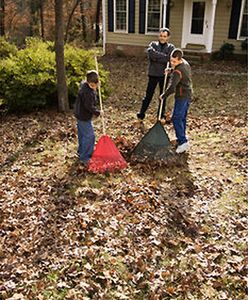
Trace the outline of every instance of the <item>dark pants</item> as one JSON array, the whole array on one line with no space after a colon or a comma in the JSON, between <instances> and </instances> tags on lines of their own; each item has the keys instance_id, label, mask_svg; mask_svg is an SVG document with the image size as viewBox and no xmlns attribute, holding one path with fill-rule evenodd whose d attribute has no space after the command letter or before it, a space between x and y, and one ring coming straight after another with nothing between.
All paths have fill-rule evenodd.
<instances>
[{"instance_id":1,"label":"dark pants","mask_svg":"<svg viewBox=\"0 0 248 300\"><path fill-rule=\"evenodd\" d=\"M177 140L179 145L180 145L187 142L186 131L186 122L187 114L190 102L190 99L175 99L174 111L173 112L172 120L176 135Z\"/></svg>"},{"instance_id":2,"label":"dark pants","mask_svg":"<svg viewBox=\"0 0 248 300\"><path fill-rule=\"evenodd\" d=\"M164 78L164 76L161 77L149 76L149 78L146 93L145 97L143 98L142 105L140 111L141 112L137 114L138 118L143 119L145 118L145 114L149 106L155 91L157 84L159 84L160 94L160 96L163 92ZM163 103L162 112L162 117L164 117L165 111L165 106L166 102L164 99ZM158 108L158 112L159 114L159 110Z\"/></svg>"}]
</instances>

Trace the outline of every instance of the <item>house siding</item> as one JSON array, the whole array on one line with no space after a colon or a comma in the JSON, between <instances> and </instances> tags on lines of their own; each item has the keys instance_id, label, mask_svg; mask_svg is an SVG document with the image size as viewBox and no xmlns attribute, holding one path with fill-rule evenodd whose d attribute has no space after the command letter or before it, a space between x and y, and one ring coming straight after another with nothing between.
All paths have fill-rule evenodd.
<instances>
[{"instance_id":1,"label":"house siding","mask_svg":"<svg viewBox=\"0 0 248 300\"><path fill-rule=\"evenodd\" d=\"M113 53L117 50L131 55L135 55L135 48L138 55L143 53L145 56L145 50L150 42L157 39L157 35L151 34L139 34L139 1L136 1L135 6L135 33L130 33L106 32L106 53ZM213 42L213 46L212 51L216 51L225 43L230 43L234 45L236 50L240 51L241 47L241 42L234 39L229 39L228 37L231 13L231 7L228 7L226 0L218 0L217 2L215 20ZM181 47L182 34L183 30L183 18L184 0L176 0L174 5L170 8L170 28L172 35L170 42L174 44L177 47ZM108 1L106 1L106 15L108 11ZM108 14L106 17L108 23Z\"/></svg>"},{"instance_id":2,"label":"house siding","mask_svg":"<svg viewBox=\"0 0 248 300\"><path fill-rule=\"evenodd\" d=\"M215 24L214 31L213 44L212 51L218 51L223 44L224 43L229 43L234 45L235 46L235 50L241 50L241 41L234 39L228 39L230 21L231 15L231 7L227 7L226 2L227 1L222 0L218 0L216 9Z\"/></svg>"},{"instance_id":3,"label":"house siding","mask_svg":"<svg viewBox=\"0 0 248 300\"><path fill-rule=\"evenodd\" d=\"M139 1L136 1L135 8L135 33L130 33L112 32L106 31L106 51L109 53L114 53L116 50L125 52L128 54L134 54L134 51L130 51L130 46L137 46L137 51L139 54L144 53L149 43L154 40L157 40L157 34L139 34ZM173 28L172 33L172 37L170 42L174 44L178 47L181 45L182 29L183 10L181 9L183 6L184 0L178 0L178 4L174 7L171 8L170 15L170 28ZM108 10L107 5L108 1L106 1L106 9L105 9L107 15ZM108 14L105 19L108 20Z\"/></svg>"},{"instance_id":4,"label":"house siding","mask_svg":"<svg viewBox=\"0 0 248 300\"><path fill-rule=\"evenodd\" d=\"M135 33L130 33L106 32L106 43L109 44L125 45L136 46L140 46L147 47L147 46L152 40L157 39L157 35L151 35L139 34L139 1L136 1L135 8ZM107 8L107 0L106 3L106 12L108 11ZM108 21L108 17L107 15L107 19Z\"/></svg>"},{"instance_id":5,"label":"house siding","mask_svg":"<svg viewBox=\"0 0 248 300\"><path fill-rule=\"evenodd\" d=\"M183 22L183 16L184 0L177 0L175 5L170 9L170 28L172 36L170 41L177 47L181 47L182 34Z\"/></svg>"}]
</instances>

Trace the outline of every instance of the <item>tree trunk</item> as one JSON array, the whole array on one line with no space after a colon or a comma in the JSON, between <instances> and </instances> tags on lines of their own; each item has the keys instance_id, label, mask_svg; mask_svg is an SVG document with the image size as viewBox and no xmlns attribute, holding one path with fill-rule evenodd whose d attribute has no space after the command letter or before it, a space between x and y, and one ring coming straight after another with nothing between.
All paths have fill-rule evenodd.
<instances>
[{"instance_id":1,"label":"tree trunk","mask_svg":"<svg viewBox=\"0 0 248 300\"><path fill-rule=\"evenodd\" d=\"M32 36L39 35L39 15L38 17L39 5L40 3L37 2L37 0L30 0L30 5L29 3L30 9L30 35Z\"/></svg>"},{"instance_id":2,"label":"tree trunk","mask_svg":"<svg viewBox=\"0 0 248 300\"><path fill-rule=\"evenodd\" d=\"M76 0L76 1L75 5L74 5L72 10L69 16L68 21L66 27L65 39L65 43L67 42L69 30L72 18L75 11L80 2L80 0Z\"/></svg>"},{"instance_id":3,"label":"tree trunk","mask_svg":"<svg viewBox=\"0 0 248 300\"><path fill-rule=\"evenodd\" d=\"M100 14L101 10L102 0L97 0L96 16L96 22L95 20L96 25L95 32L96 36L95 34L95 42L98 43L100 39Z\"/></svg>"},{"instance_id":4,"label":"tree trunk","mask_svg":"<svg viewBox=\"0 0 248 300\"><path fill-rule=\"evenodd\" d=\"M86 19L84 8L84 4L83 0L80 0L80 9L81 19L82 31L82 35L83 41L85 41L87 36L86 32L87 28Z\"/></svg>"},{"instance_id":5,"label":"tree trunk","mask_svg":"<svg viewBox=\"0 0 248 300\"><path fill-rule=\"evenodd\" d=\"M65 71L64 56L64 32L63 9L63 0L55 0L55 47L56 59L57 81L58 103L58 110L61 112L65 112L69 111L68 91L67 88Z\"/></svg>"},{"instance_id":6,"label":"tree trunk","mask_svg":"<svg viewBox=\"0 0 248 300\"><path fill-rule=\"evenodd\" d=\"M4 36L5 34L5 20L4 22L5 14L5 0L0 0L0 36Z\"/></svg>"},{"instance_id":7,"label":"tree trunk","mask_svg":"<svg viewBox=\"0 0 248 300\"><path fill-rule=\"evenodd\" d=\"M41 37L44 41L45 36L44 27L44 8L43 4L44 0L40 0L40 19L41 33Z\"/></svg>"}]
</instances>

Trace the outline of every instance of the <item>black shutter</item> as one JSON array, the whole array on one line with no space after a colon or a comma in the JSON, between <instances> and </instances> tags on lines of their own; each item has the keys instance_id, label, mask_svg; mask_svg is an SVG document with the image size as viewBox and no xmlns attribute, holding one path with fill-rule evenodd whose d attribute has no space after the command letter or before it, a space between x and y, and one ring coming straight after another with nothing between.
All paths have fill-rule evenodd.
<instances>
[{"instance_id":1,"label":"black shutter","mask_svg":"<svg viewBox=\"0 0 248 300\"><path fill-rule=\"evenodd\" d=\"M145 29L146 17L146 0L140 0L139 5L139 33L145 33Z\"/></svg>"},{"instance_id":2,"label":"black shutter","mask_svg":"<svg viewBox=\"0 0 248 300\"><path fill-rule=\"evenodd\" d=\"M232 3L232 8L230 21L229 30L229 36L227 36L231 39L236 39L237 37L239 22L240 17L241 7L242 0L233 0Z\"/></svg>"},{"instance_id":3,"label":"black shutter","mask_svg":"<svg viewBox=\"0 0 248 300\"><path fill-rule=\"evenodd\" d=\"M129 4L128 21L128 32L130 33L134 33L135 31L135 0L129 0Z\"/></svg>"},{"instance_id":4,"label":"black shutter","mask_svg":"<svg viewBox=\"0 0 248 300\"><path fill-rule=\"evenodd\" d=\"M114 5L113 0L108 0L108 30L109 32L113 32L114 30Z\"/></svg>"},{"instance_id":5,"label":"black shutter","mask_svg":"<svg viewBox=\"0 0 248 300\"><path fill-rule=\"evenodd\" d=\"M169 28L170 20L170 4L171 0L169 0L167 1L166 14L166 27Z\"/></svg>"}]
</instances>

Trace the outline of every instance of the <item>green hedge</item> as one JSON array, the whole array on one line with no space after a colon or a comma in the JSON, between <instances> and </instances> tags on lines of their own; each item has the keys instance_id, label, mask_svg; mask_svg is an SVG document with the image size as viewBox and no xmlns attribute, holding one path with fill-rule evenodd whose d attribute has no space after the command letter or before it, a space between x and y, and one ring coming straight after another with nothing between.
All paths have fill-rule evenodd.
<instances>
[{"instance_id":1,"label":"green hedge","mask_svg":"<svg viewBox=\"0 0 248 300\"><path fill-rule=\"evenodd\" d=\"M0 104L10 111L29 111L47 106L57 102L56 91L56 71L54 45L52 42L44 42L38 39L32 38L27 40L25 49L14 52L10 55L5 55L0 61L0 83L1 87L0 94ZM65 61L69 98L71 103L75 100L80 82L85 78L87 70L91 69L95 69L95 62L94 58L95 52L92 50L85 50L67 45L65 48ZM99 63L99 70L101 79L103 99L108 95L108 89L106 83L108 73L104 71L102 65Z\"/></svg>"},{"instance_id":2,"label":"green hedge","mask_svg":"<svg viewBox=\"0 0 248 300\"><path fill-rule=\"evenodd\" d=\"M0 38L0 59L2 59L16 54L18 50L16 46L7 42L5 38L1 37Z\"/></svg>"}]
</instances>

